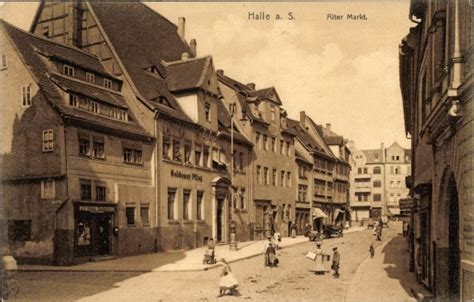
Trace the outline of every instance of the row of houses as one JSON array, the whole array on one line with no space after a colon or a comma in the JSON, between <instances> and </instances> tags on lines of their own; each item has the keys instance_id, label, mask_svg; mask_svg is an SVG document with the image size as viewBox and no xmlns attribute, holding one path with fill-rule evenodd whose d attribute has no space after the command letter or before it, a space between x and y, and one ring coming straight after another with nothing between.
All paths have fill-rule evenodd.
<instances>
[{"instance_id":1,"label":"row of houses","mask_svg":"<svg viewBox=\"0 0 474 302\"><path fill-rule=\"evenodd\" d=\"M473 105L472 98L473 84L472 61L473 55L472 27L473 7L471 1L431 1L411 0L409 17L414 23L407 35L402 39L400 47L400 80L406 131L412 141L412 176L408 178L411 200L407 200L406 207L412 212L408 237L410 271L415 273L417 280L427 288L436 300L445 301L468 300L474 298L474 235L473 202L474 198L473 137Z\"/></svg>"},{"instance_id":2,"label":"row of houses","mask_svg":"<svg viewBox=\"0 0 474 302\"><path fill-rule=\"evenodd\" d=\"M289 119L275 88L257 89L254 84L244 84L215 69L212 56L196 57L196 40L187 42L184 37L185 19L181 18L177 26L141 3L40 2L29 33L1 20L1 48L2 54L0 99L2 103L2 230L12 252L20 261L67 264L85 261L91 257L110 255L122 256L172 249L187 249L204 245L211 237L220 243L229 243L232 228L238 241L260 239L278 230L285 237L294 229L301 233L306 224L324 216L326 223L335 223L347 209L349 186L349 150L343 137L316 123L302 111L299 120Z\"/></svg>"}]
</instances>

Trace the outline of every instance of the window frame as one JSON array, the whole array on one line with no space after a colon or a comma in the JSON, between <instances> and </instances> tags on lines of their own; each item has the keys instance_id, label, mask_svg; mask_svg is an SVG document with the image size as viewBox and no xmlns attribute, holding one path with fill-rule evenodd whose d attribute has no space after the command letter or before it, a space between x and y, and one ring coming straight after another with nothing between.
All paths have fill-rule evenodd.
<instances>
[{"instance_id":1,"label":"window frame","mask_svg":"<svg viewBox=\"0 0 474 302\"><path fill-rule=\"evenodd\" d=\"M103 86L106 88L112 89L112 84L113 86L112 80L105 78L104 78L103 82Z\"/></svg>"},{"instance_id":2,"label":"window frame","mask_svg":"<svg viewBox=\"0 0 474 302\"><path fill-rule=\"evenodd\" d=\"M192 209L191 203L192 205L191 192L193 192L189 189L184 189L182 195L182 218L184 221L188 221L192 220L192 214L191 207ZM187 196L187 201L185 197L185 196Z\"/></svg>"},{"instance_id":3,"label":"window frame","mask_svg":"<svg viewBox=\"0 0 474 302\"><path fill-rule=\"evenodd\" d=\"M168 221L176 221L177 219L177 199L176 201L177 193L177 189L175 188L168 188L167 193L167 215ZM172 193L173 197L173 199L170 199L170 193ZM170 207L170 202L172 202L172 207ZM171 212L170 210L171 208Z\"/></svg>"},{"instance_id":4,"label":"window frame","mask_svg":"<svg viewBox=\"0 0 474 302\"><path fill-rule=\"evenodd\" d=\"M21 107L24 108L30 107L32 105L31 90L31 83L27 83L29 84L23 85L21 87Z\"/></svg>"},{"instance_id":5,"label":"window frame","mask_svg":"<svg viewBox=\"0 0 474 302\"><path fill-rule=\"evenodd\" d=\"M95 184L95 200L98 201L107 201L107 187L105 184L99 183L101 184ZM99 194L99 190L103 190L104 191L101 193ZM99 195L101 195L102 195L103 192L103 197ZM100 196L100 200L99 198Z\"/></svg>"},{"instance_id":6,"label":"window frame","mask_svg":"<svg viewBox=\"0 0 474 302\"><path fill-rule=\"evenodd\" d=\"M41 180L41 198L44 199L48 199L55 198L56 194L55 193L55 181L56 180L52 179ZM48 185L50 192L47 192L48 188L47 187L48 182L51 185Z\"/></svg>"},{"instance_id":7,"label":"window frame","mask_svg":"<svg viewBox=\"0 0 474 302\"><path fill-rule=\"evenodd\" d=\"M80 198L81 200L90 201L92 200L92 181L87 179L81 179L79 180L80 186ZM88 192L83 190L86 186L88 187L88 191L89 195L85 196L84 193L86 192Z\"/></svg>"},{"instance_id":8,"label":"window frame","mask_svg":"<svg viewBox=\"0 0 474 302\"><path fill-rule=\"evenodd\" d=\"M67 76L74 77L75 73L75 69L74 67L67 64L63 64L63 74Z\"/></svg>"},{"instance_id":9,"label":"window frame","mask_svg":"<svg viewBox=\"0 0 474 302\"><path fill-rule=\"evenodd\" d=\"M140 219L142 226L150 226L150 215L149 217L150 211L150 205L148 204L140 204ZM143 215L143 210L146 209L146 215ZM146 217L146 219L143 218Z\"/></svg>"},{"instance_id":10,"label":"window frame","mask_svg":"<svg viewBox=\"0 0 474 302\"><path fill-rule=\"evenodd\" d=\"M53 152L54 150L54 129L47 129L42 131L42 151L45 152Z\"/></svg>"},{"instance_id":11,"label":"window frame","mask_svg":"<svg viewBox=\"0 0 474 302\"><path fill-rule=\"evenodd\" d=\"M136 226L136 206L131 204L129 204L125 206L125 218L127 227L132 227ZM129 218L132 218L133 220L133 222L131 224ZM130 217L129 214L129 213L133 215ZM130 210L132 211L129 211Z\"/></svg>"},{"instance_id":12,"label":"window frame","mask_svg":"<svg viewBox=\"0 0 474 302\"><path fill-rule=\"evenodd\" d=\"M197 191L196 194L196 220L201 221L205 219L205 215L204 206L205 205L204 200L204 191Z\"/></svg>"},{"instance_id":13,"label":"window frame","mask_svg":"<svg viewBox=\"0 0 474 302\"><path fill-rule=\"evenodd\" d=\"M95 74L90 72L86 72L85 77L87 82L95 84L96 82Z\"/></svg>"}]
</instances>

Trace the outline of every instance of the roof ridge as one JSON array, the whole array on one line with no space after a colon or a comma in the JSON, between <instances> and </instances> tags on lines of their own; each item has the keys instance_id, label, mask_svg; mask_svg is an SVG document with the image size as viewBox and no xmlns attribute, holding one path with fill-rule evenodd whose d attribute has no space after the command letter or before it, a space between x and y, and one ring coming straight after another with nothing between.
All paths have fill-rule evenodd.
<instances>
[{"instance_id":1,"label":"roof ridge","mask_svg":"<svg viewBox=\"0 0 474 302\"><path fill-rule=\"evenodd\" d=\"M6 21L2 18L0 18L0 24L5 25L13 29L29 36L36 39L40 40L63 47L68 48L84 55L86 55L92 58L96 59L101 62L98 56L95 55L91 53L85 51L73 45L66 44L49 39L32 33L24 30Z\"/></svg>"},{"instance_id":2,"label":"roof ridge","mask_svg":"<svg viewBox=\"0 0 474 302\"><path fill-rule=\"evenodd\" d=\"M210 55L205 55L207 56L199 57L200 58L196 57L187 59L183 59L175 61L167 62L163 60L161 60L161 63L166 67L180 64L194 62L205 59L208 60L212 60L212 56Z\"/></svg>"}]
</instances>

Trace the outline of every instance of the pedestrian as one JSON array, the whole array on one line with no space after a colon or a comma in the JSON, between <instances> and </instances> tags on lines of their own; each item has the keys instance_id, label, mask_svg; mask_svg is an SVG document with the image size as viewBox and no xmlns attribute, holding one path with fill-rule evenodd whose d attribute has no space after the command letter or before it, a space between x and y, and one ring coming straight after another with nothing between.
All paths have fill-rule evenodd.
<instances>
[{"instance_id":1,"label":"pedestrian","mask_svg":"<svg viewBox=\"0 0 474 302\"><path fill-rule=\"evenodd\" d=\"M324 263L325 259L325 255L322 248L321 247L321 243L316 243L316 249L314 252L315 256L316 254L315 263L315 274L322 275L320 274L324 275L325 271Z\"/></svg>"},{"instance_id":2,"label":"pedestrian","mask_svg":"<svg viewBox=\"0 0 474 302\"><path fill-rule=\"evenodd\" d=\"M279 244L281 241L281 235L278 231L274 233L273 240L276 249L279 249Z\"/></svg>"},{"instance_id":3,"label":"pedestrian","mask_svg":"<svg viewBox=\"0 0 474 302\"><path fill-rule=\"evenodd\" d=\"M270 243L267 248L266 255L267 253L268 262L268 264L272 269L275 265L276 267L276 250L275 245L274 243Z\"/></svg>"},{"instance_id":4,"label":"pedestrian","mask_svg":"<svg viewBox=\"0 0 474 302\"><path fill-rule=\"evenodd\" d=\"M332 263L331 267L334 271L333 275L335 278L339 278L339 269L340 259L340 255L336 246L335 248L334 246L333 250Z\"/></svg>"},{"instance_id":5,"label":"pedestrian","mask_svg":"<svg viewBox=\"0 0 474 302\"><path fill-rule=\"evenodd\" d=\"M226 258L223 258L219 260L219 265L222 266L222 270L220 275L219 286L219 297L225 295L227 290L229 290L231 296L232 295L237 295L239 294L238 290L238 286L239 284L232 272L230 266L225 259Z\"/></svg>"},{"instance_id":6,"label":"pedestrian","mask_svg":"<svg viewBox=\"0 0 474 302\"><path fill-rule=\"evenodd\" d=\"M265 257L265 263L264 261L265 266L269 266L269 260L268 249L269 247L272 243L272 237L268 235L267 240L264 244L264 249L263 249Z\"/></svg>"},{"instance_id":7,"label":"pedestrian","mask_svg":"<svg viewBox=\"0 0 474 302\"><path fill-rule=\"evenodd\" d=\"M376 228L376 233L377 241L381 241L382 239L381 240L382 236L382 223L377 223Z\"/></svg>"},{"instance_id":8,"label":"pedestrian","mask_svg":"<svg viewBox=\"0 0 474 302\"><path fill-rule=\"evenodd\" d=\"M213 239L211 236L208 241L208 247L205 253L203 261L203 264L208 263L215 263L215 244Z\"/></svg>"},{"instance_id":9,"label":"pedestrian","mask_svg":"<svg viewBox=\"0 0 474 302\"><path fill-rule=\"evenodd\" d=\"M374 244L373 242L372 242L369 248L369 250L371 258L373 258L375 253Z\"/></svg>"}]
</instances>

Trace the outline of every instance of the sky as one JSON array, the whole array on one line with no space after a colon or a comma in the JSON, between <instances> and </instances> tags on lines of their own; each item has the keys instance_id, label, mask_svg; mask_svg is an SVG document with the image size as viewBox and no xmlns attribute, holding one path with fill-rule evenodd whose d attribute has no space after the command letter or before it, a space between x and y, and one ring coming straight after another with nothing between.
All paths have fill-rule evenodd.
<instances>
[{"instance_id":1,"label":"sky","mask_svg":"<svg viewBox=\"0 0 474 302\"><path fill-rule=\"evenodd\" d=\"M355 2L245 3L198 3L194 2L180 3L148 2L149 6L176 24L179 17L186 17L186 40L197 39L197 56L212 55L215 68L224 70L225 74L244 83L255 83L257 88L275 87L290 118L299 119L299 111L304 111L319 124L331 123L331 129L346 138L353 140L359 149L369 149L378 148L382 142L388 147L395 141L407 149L411 145L405 136L401 95L399 85L398 62L398 45L413 24L408 20L409 0L383 2ZM0 18L28 31L38 3L5 2L0 8ZM347 14L365 15L366 20L347 20ZM268 13L270 20L256 20L250 16L255 16ZM342 15L342 20L331 20L328 15ZM276 20L276 14L280 15L281 20ZM288 18L290 12L293 20Z\"/></svg>"}]
</instances>

